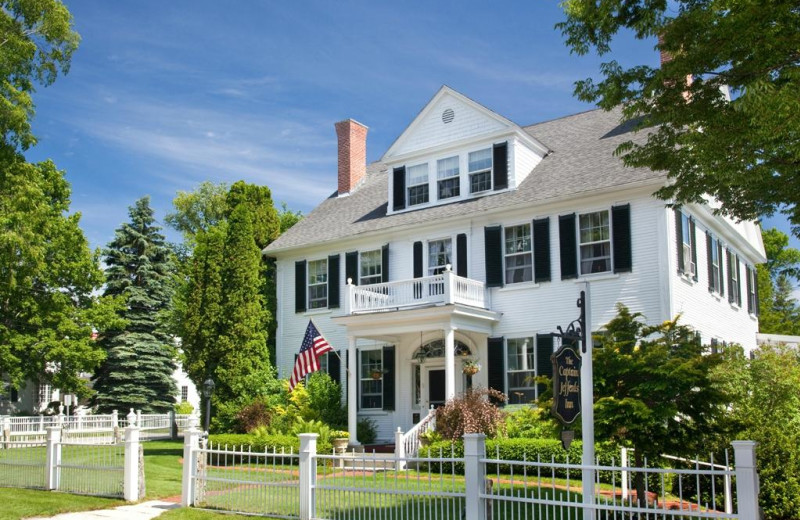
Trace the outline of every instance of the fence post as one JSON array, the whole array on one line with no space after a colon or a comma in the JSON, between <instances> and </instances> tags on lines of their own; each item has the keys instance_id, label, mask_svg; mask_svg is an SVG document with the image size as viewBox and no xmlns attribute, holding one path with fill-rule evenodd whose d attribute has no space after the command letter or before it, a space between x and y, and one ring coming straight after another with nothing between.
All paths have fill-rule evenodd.
<instances>
[{"instance_id":1,"label":"fence post","mask_svg":"<svg viewBox=\"0 0 800 520\"><path fill-rule=\"evenodd\" d=\"M142 426L141 414L141 410L136 410L135 417L136 417L136 421L135 424L139 427L141 428Z\"/></svg>"},{"instance_id":2,"label":"fence post","mask_svg":"<svg viewBox=\"0 0 800 520\"><path fill-rule=\"evenodd\" d=\"M455 273L453 273L451 264L447 264L443 273L444 277L444 281L443 294L445 304L451 304L455 303Z\"/></svg>"},{"instance_id":3,"label":"fence post","mask_svg":"<svg viewBox=\"0 0 800 520\"><path fill-rule=\"evenodd\" d=\"M2 432L4 441L7 443L11 441L11 422L10 417L4 417L3 420Z\"/></svg>"},{"instance_id":4,"label":"fence post","mask_svg":"<svg viewBox=\"0 0 800 520\"><path fill-rule=\"evenodd\" d=\"M396 460L395 464L395 468L397 471L406 470L406 460L405 443L403 437L403 433L400 427L398 427L395 433L395 456Z\"/></svg>"},{"instance_id":5,"label":"fence post","mask_svg":"<svg viewBox=\"0 0 800 520\"><path fill-rule=\"evenodd\" d=\"M315 498L313 492L313 486L316 480L316 446L318 434L307 434L299 434L300 443L299 460L299 494L300 498L299 509L299 514L300 520L310 520L316 516L315 509Z\"/></svg>"},{"instance_id":6,"label":"fence post","mask_svg":"<svg viewBox=\"0 0 800 520\"><path fill-rule=\"evenodd\" d=\"M170 433L171 439L174 440L178 438L178 428L176 420L176 414L174 410L169 411Z\"/></svg>"},{"instance_id":7,"label":"fence post","mask_svg":"<svg viewBox=\"0 0 800 520\"><path fill-rule=\"evenodd\" d=\"M197 467L196 460L201 432L196 428L197 424L194 415L190 420L189 428L184 433L183 475L182 478L182 507L192 507L195 503L194 488L195 490L194 481Z\"/></svg>"},{"instance_id":8,"label":"fence post","mask_svg":"<svg viewBox=\"0 0 800 520\"><path fill-rule=\"evenodd\" d=\"M46 450L46 484L45 489L50 490L57 490L59 487L61 455L61 427L47 427Z\"/></svg>"},{"instance_id":9,"label":"fence post","mask_svg":"<svg viewBox=\"0 0 800 520\"><path fill-rule=\"evenodd\" d=\"M124 499L131 502L139 500L139 440L140 431L138 427L134 426L127 426L125 430L124 465Z\"/></svg>"},{"instance_id":10,"label":"fence post","mask_svg":"<svg viewBox=\"0 0 800 520\"><path fill-rule=\"evenodd\" d=\"M756 443L753 441L732 441L732 445L734 449L735 465L736 485L738 505L738 518L755 519L761 518L758 504L759 488L759 481L756 469L756 460L755 449Z\"/></svg>"},{"instance_id":11,"label":"fence post","mask_svg":"<svg viewBox=\"0 0 800 520\"><path fill-rule=\"evenodd\" d=\"M621 449L621 465L622 469L621 474L622 498L623 502L627 501L629 492L629 476L628 471L623 468L628 468L628 449L624 445Z\"/></svg>"},{"instance_id":12,"label":"fence post","mask_svg":"<svg viewBox=\"0 0 800 520\"><path fill-rule=\"evenodd\" d=\"M464 434L464 462L466 498L465 503L465 514L464 518L467 520L486 520L486 508L482 507L483 503L481 496L485 491L485 464L479 460L485 456L485 434Z\"/></svg>"}]
</instances>

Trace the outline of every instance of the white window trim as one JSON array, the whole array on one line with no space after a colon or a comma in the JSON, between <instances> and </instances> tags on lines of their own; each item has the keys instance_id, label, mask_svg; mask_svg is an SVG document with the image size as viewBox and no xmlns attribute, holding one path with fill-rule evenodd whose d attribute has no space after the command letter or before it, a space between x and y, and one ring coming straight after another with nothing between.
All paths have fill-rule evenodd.
<instances>
[{"instance_id":1,"label":"white window trim","mask_svg":"<svg viewBox=\"0 0 800 520\"><path fill-rule=\"evenodd\" d=\"M427 240L425 243L426 248L425 253L425 273L429 276L435 276L432 271L434 267L437 268L441 267L443 270L448 263L441 265L432 266L430 260L430 246L432 242L450 241L450 260L449 264L452 266L456 266L456 247L454 247L455 239L451 236L446 236Z\"/></svg>"},{"instance_id":2,"label":"white window trim","mask_svg":"<svg viewBox=\"0 0 800 520\"><path fill-rule=\"evenodd\" d=\"M368 381L374 381L371 376L363 377L362 374L362 369L364 366L364 353L377 351L380 355L380 370L384 370L383 351L382 347L377 348L363 348L359 349L359 374L358 411L383 411L383 378L380 379L381 387L380 393L364 393L363 388L363 382ZM362 406L362 400L365 395L369 396L380 395L380 406L368 408Z\"/></svg>"},{"instance_id":3,"label":"white window trim","mask_svg":"<svg viewBox=\"0 0 800 520\"><path fill-rule=\"evenodd\" d=\"M603 277L614 274L614 257L613 253L614 247L613 225L611 212L611 208L603 208L592 210L576 213L576 222L575 229L577 245L578 278L586 278ZM588 215L604 212L608 215L608 240L595 241L582 244L580 233L581 231L580 216ZM590 273L583 273L583 264L581 250L582 245L590 245L603 243L609 242L609 254L608 258L609 264L609 269L600 272Z\"/></svg>"},{"instance_id":4,"label":"white window trim","mask_svg":"<svg viewBox=\"0 0 800 520\"><path fill-rule=\"evenodd\" d=\"M494 182L493 183L494 159L493 153L494 147L494 142L486 148L481 148L469 150L465 153L465 157L467 166L467 185L469 195L477 195L486 193L492 191ZM491 164L488 169L481 169L473 171L470 170L469 161L469 157L470 153L480 152L489 149ZM479 174L483 174L488 172L489 178L489 186L484 190L472 192L472 177Z\"/></svg>"},{"instance_id":5,"label":"white window trim","mask_svg":"<svg viewBox=\"0 0 800 520\"><path fill-rule=\"evenodd\" d=\"M327 288L329 280L328 279L329 275L328 270L328 258L318 258L320 259L309 260L307 261L306 272L306 286L307 310L312 312L317 311L329 309L329 299L328 288ZM311 263L324 262L325 266L325 282L311 284ZM325 285L325 304L317 307L312 307L311 288Z\"/></svg>"},{"instance_id":6,"label":"white window trim","mask_svg":"<svg viewBox=\"0 0 800 520\"><path fill-rule=\"evenodd\" d=\"M538 362L538 349L536 343L537 339L535 334L530 336L510 337L506 338L504 351L505 357L504 361L506 366L505 375L505 384L510 403L512 391L510 374L515 373L531 373L534 378L538 376L537 370ZM509 341L514 340L524 340L530 338L533 357L533 366L526 369L528 370L512 370L508 368L509 350ZM526 387L514 387L514 389L528 389L533 390L534 400L538 398L538 383L531 381L530 386ZM528 405L532 403L515 403L514 406ZM523 364L527 363L527 356L523 356Z\"/></svg>"},{"instance_id":7,"label":"white window trim","mask_svg":"<svg viewBox=\"0 0 800 520\"><path fill-rule=\"evenodd\" d=\"M742 290L740 276L739 259L739 255L733 251L729 251L731 258L731 266L730 277L731 285L729 289L731 294L735 299L729 303L736 308L742 308L742 303L740 297Z\"/></svg>"},{"instance_id":8,"label":"white window trim","mask_svg":"<svg viewBox=\"0 0 800 520\"><path fill-rule=\"evenodd\" d=\"M533 227L530 222L522 222L520 223L512 224L507 226L503 226L503 267L504 285L510 285L515 286L521 284L529 284L534 283L535 276L534 269L535 269L534 262ZM529 255L530 261L531 279L526 281L518 282L509 281L507 278L508 267L506 261L510 256L521 256L525 254ZM506 233L508 229L519 227L528 225L528 236L530 248L528 252L510 253L512 254L506 253Z\"/></svg>"},{"instance_id":9,"label":"white window trim","mask_svg":"<svg viewBox=\"0 0 800 520\"><path fill-rule=\"evenodd\" d=\"M427 161L406 166L406 191L405 189L406 205L407 208L416 208L423 207L431 203L432 198L431 195L431 182L430 163ZM428 201L412 204L411 199L411 189L423 186L428 186ZM427 172L426 181L413 184L411 184L411 174L410 169L425 165Z\"/></svg>"},{"instance_id":10,"label":"white window trim","mask_svg":"<svg viewBox=\"0 0 800 520\"><path fill-rule=\"evenodd\" d=\"M382 251L381 247L376 249L372 249L361 251L359 251L358 262L358 285L368 285L377 283L381 283L383 274L383 266ZM378 273L373 275L364 276L362 271L363 267L363 256L369 253L377 253L378 261ZM377 278L377 281L365 283L365 278Z\"/></svg>"}]
</instances>

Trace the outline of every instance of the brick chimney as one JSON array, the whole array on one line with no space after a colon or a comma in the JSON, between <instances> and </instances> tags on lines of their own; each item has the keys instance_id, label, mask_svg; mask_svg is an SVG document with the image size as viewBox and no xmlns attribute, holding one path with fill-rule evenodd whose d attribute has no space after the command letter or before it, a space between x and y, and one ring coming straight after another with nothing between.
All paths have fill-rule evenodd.
<instances>
[{"instance_id":1,"label":"brick chimney","mask_svg":"<svg viewBox=\"0 0 800 520\"><path fill-rule=\"evenodd\" d=\"M660 66L664 67L663 66L673 60L673 56L667 51L663 50L663 36L659 35L658 40L659 49L660 53ZM693 74L687 74L685 81L685 85L687 89L693 84ZM686 89L683 93L684 100L690 101L690 93Z\"/></svg>"},{"instance_id":2,"label":"brick chimney","mask_svg":"<svg viewBox=\"0 0 800 520\"><path fill-rule=\"evenodd\" d=\"M364 178L366 173L366 139L368 128L353 119L349 119L335 123L335 128L338 140L338 196L353 192Z\"/></svg>"}]
</instances>

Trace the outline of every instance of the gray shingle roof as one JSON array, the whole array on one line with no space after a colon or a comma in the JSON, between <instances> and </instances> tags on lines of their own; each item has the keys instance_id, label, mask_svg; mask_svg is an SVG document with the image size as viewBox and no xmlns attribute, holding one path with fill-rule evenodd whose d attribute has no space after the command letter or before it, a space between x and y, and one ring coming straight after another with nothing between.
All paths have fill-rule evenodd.
<instances>
[{"instance_id":1,"label":"gray shingle roof","mask_svg":"<svg viewBox=\"0 0 800 520\"><path fill-rule=\"evenodd\" d=\"M620 159L611 155L618 145L627 140L644 140L643 132L634 137L632 124L620 125L620 111L606 112L598 109L524 127L525 131L550 148L552 152L538 164L516 190L387 216L388 196L388 170L382 162L368 164L366 180L353 194L340 198L335 193L264 250L269 253L343 239L360 235L460 216L477 214L524 204L534 205L544 203L551 199L576 198L591 192L664 178L663 174L642 168L626 168Z\"/></svg>"}]
</instances>

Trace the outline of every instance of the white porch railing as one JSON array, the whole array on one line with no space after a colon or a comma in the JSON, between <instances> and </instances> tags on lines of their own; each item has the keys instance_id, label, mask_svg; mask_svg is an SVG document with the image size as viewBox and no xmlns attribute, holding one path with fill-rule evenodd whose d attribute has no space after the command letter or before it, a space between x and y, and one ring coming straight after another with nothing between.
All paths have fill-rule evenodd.
<instances>
[{"instance_id":1,"label":"white porch railing","mask_svg":"<svg viewBox=\"0 0 800 520\"><path fill-rule=\"evenodd\" d=\"M448 265L446 270L438 275L419 278L359 286L347 283L347 314L378 312L418 306L442 304L460 304L487 309L489 304L487 291L483 282L457 276Z\"/></svg>"},{"instance_id":2,"label":"white porch railing","mask_svg":"<svg viewBox=\"0 0 800 520\"><path fill-rule=\"evenodd\" d=\"M435 429L436 423L436 411L432 406L427 415L418 423L411 428L408 432L399 434L395 440L396 450L402 449L402 454L408 457L416 457L419 451L421 435L427 432Z\"/></svg>"}]
</instances>

